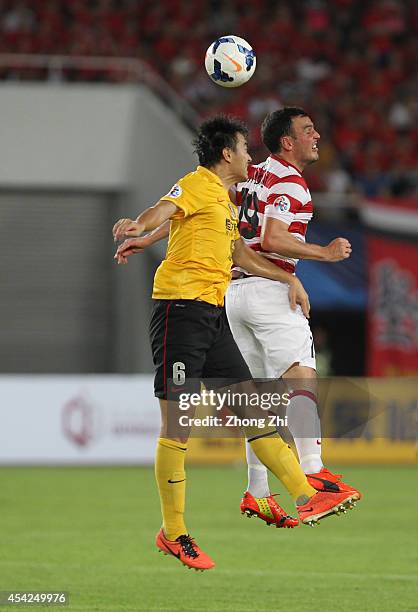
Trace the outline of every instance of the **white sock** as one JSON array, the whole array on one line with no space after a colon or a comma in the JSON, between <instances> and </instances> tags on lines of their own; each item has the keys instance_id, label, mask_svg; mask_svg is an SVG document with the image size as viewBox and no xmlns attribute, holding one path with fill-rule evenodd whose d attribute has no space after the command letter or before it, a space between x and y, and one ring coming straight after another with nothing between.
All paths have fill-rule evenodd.
<instances>
[{"instance_id":1,"label":"white sock","mask_svg":"<svg viewBox=\"0 0 418 612\"><path fill-rule=\"evenodd\" d=\"M301 467L305 474L316 473L323 467L321 456L321 431L316 398L314 394L308 391L302 390L294 390L290 395L290 402L286 409L288 427L293 437L298 454Z\"/></svg>"},{"instance_id":2,"label":"white sock","mask_svg":"<svg viewBox=\"0 0 418 612\"><path fill-rule=\"evenodd\" d=\"M258 498L267 497L270 495L268 480L268 470L258 458L252 449L250 444L246 440L246 454L248 469L248 484L247 489L253 496Z\"/></svg>"}]
</instances>

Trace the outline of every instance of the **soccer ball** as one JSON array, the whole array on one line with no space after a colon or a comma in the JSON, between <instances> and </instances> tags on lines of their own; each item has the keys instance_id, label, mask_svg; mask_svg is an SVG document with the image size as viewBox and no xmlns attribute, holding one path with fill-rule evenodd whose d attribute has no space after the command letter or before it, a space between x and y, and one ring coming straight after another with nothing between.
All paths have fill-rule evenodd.
<instances>
[{"instance_id":1,"label":"soccer ball","mask_svg":"<svg viewBox=\"0 0 418 612\"><path fill-rule=\"evenodd\" d=\"M205 68L210 78L217 84L223 87L234 88L242 85L248 81L254 73L256 66L256 57L254 51L247 41L239 37L232 35L227 35L219 38L210 45L206 53L205 62Z\"/></svg>"}]
</instances>

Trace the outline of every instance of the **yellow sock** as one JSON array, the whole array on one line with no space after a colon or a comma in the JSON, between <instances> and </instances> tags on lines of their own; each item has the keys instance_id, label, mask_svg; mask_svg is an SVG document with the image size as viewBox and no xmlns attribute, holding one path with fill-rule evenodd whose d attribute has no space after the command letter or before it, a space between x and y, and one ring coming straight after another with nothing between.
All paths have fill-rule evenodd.
<instances>
[{"instance_id":1,"label":"yellow sock","mask_svg":"<svg viewBox=\"0 0 418 612\"><path fill-rule=\"evenodd\" d=\"M316 490L310 486L294 454L288 445L287 445L277 433L270 436L257 438L249 441L254 452L263 464L281 481L295 501L304 496L311 497L316 494Z\"/></svg>"},{"instance_id":2,"label":"yellow sock","mask_svg":"<svg viewBox=\"0 0 418 612\"><path fill-rule=\"evenodd\" d=\"M160 498L161 508L163 519L163 528L165 536L170 540L174 540L179 536L187 533L184 521L185 495L186 487L186 477L184 469L185 455L187 448L187 443L182 443L164 438L159 438L157 443L155 465L155 472Z\"/></svg>"}]
</instances>

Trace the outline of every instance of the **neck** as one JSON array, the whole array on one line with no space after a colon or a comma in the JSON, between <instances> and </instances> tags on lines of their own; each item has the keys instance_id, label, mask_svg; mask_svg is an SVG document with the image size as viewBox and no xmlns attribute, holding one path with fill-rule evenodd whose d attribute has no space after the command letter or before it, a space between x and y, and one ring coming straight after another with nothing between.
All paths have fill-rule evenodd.
<instances>
[{"instance_id":1,"label":"neck","mask_svg":"<svg viewBox=\"0 0 418 612\"><path fill-rule=\"evenodd\" d=\"M302 162L294 157L291 153L283 151L282 151L275 154L276 155L288 163L294 166L298 169L300 173L302 173L307 164Z\"/></svg>"},{"instance_id":2,"label":"neck","mask_svg":"<svg viewBox=\"0 0 418 612\"><path fill-rule=\"evenodd\" d=\"M237 177L229 172L229 168L224 166L223 164L217 164L207 169L214 173L214 174L218 176L226 190L228 191L234 184L238 182L243 179L237 179Z\"/></svg>"}]
</instances>

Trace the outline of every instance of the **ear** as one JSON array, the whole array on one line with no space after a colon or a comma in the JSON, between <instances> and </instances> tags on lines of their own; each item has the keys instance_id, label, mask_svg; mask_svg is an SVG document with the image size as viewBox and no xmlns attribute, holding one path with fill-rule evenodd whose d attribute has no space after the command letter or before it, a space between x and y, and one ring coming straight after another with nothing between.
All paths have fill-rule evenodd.
<instances>
[{"instance_id":1,"label":"ear","mask_svg":"<svg viewBox=\"0 0 418 612\"><path fill-rule=\"evenodd\" d=\"M232 157L231 153L231 149L227 147L225 147L222 151L223 159L229 163L230 162Z\"/></svg>"},{"instance_id":2,"label":"ear","mask_svg":"<svg viewBox=\"0 0 418 612\"><path fill-rule=\"evenodd\" d=\"M292 138L289 136L285 135L280 139L281 145L282 150L286 151L290 151L293 149L293 145Z\"/></svg>"}]
</instances>

